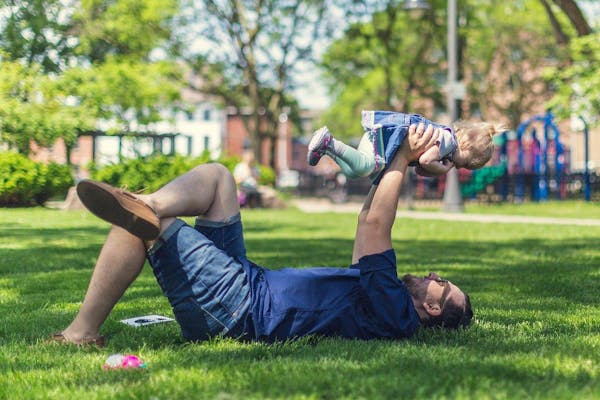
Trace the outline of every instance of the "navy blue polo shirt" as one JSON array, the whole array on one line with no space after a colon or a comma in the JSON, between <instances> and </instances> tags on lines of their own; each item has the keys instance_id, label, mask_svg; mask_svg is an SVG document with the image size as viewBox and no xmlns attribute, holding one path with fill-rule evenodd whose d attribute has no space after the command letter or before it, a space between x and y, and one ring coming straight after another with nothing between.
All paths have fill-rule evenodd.
<instances>
[{"instance_id":1,"label":"navy blue polo shirt","mask_svg":"<svg viewBox=\"0 0 600 400\"><path fill-rule=\"evenodd\" d=\"M418 328L419 320L407 288L397 275L395 254L392 249L382 253L365 256L348 268L318 268L270 270L251 263L244 263L248 275L251 292L251 304L246 320L245 331L249 339L270 342L314 335L361 339L400 339L412 336Z\"/></svg>"}]
</instances>

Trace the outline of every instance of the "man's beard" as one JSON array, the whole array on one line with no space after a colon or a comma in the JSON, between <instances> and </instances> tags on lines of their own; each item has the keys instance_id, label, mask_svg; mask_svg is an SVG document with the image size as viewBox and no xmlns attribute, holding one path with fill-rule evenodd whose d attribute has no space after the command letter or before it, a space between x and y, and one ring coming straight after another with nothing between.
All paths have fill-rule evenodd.
<instances>
[{"instance_id":1,"label":"man's beard","mask_svg":"<svg viewBox=\"0 0 600 400\"><path fill-rule=\"evenodd\" d=\"M427 292L427 287L423 287L420 283L422 283L423 279L415 276L411 274L405 274L401 279L407 288L409 292L413 298L424 298Z\"/></svg>"}]
</instances>

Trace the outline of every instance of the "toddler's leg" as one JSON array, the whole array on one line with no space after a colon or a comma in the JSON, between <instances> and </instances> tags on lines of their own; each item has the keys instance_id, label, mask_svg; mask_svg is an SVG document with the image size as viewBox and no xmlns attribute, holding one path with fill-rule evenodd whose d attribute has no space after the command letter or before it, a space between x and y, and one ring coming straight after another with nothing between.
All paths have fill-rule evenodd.
<instances>
[{"instance_id":1,"label":"toddler's leg","mask_svg":"<svg viewBox=\"0 0 600 400\"><path fill-rule=\"evenodd\" d=\"M372 140L372 136L365 132L357 149L349 146L338 140L334 140L334 144L331 150L328 150L326 154L333 158L341 168L343 173L351 178L367 176L372 173L377 165L375 156L374 147Z\"/></svg>"},{"instance_id":2,"label":"toddler's leg","mask_svg":"<svg viewBox=\"0 0 600 400\"><path fill-rule=\"evenodd\" d=\"M352 166L345 162L343 158L337 157L335 157L331 156L340 167L343 174L350 178L358 178L362 176L360 175L356 175L354 170L353 170Z\"/></svg>"},{"instance_id":3,"label":"toddler's leg","mask_svg":"<svg viewBox=\"0 0 600 400\"><path fill-rule=\"evenodd\" d=\"M307 160L310 166L315 166L320 160L326 154L333 158L340 157L349 149L354 150L354 149L339 140L336 140L326 126L324 126L313 133L311 140L309 143L308 148Z\"/></svg>"},{"instance_id":4,"label":"toddler's leg","mask_svg":"<svg viewBox=\"0 0 600 400\"><path fill-rule=\"evenodd\" d=\"M374 158L360 151L344 144L348 148L340 155L328 151L327 154L338 164L345 175L351 178L355 178L367 176L372 173L375 165Z\"/></svg>"},{"instance_id":5,"label":"toddler's leg","mask_svg":"<svg viewBox=\"0 0 600 400\"><path fill-rule=\"evenodd\" d=\"M373 159L374 164L371 173L376 173L382 170L385 166L385 152L381 130L381 126L376 125L366 131L356 149L371 159Z\"/></svg>"},{"instance_id":6,"label":"toddler's leg","mask_svg":"<svg viewBox=\"0 0 600 400\"><path fill-rule=\"evenodd\" d=\"M314 133L308 148L308 163L311 165L316 165L322 156L326 154L332 158L341 168L343 173L349 177L360 177L369 175L373 170L375 163L373 156L372 143L370 153L365 153L345 144L341 141L335 139L325 126Z\"/></svg>"}]
</instances>

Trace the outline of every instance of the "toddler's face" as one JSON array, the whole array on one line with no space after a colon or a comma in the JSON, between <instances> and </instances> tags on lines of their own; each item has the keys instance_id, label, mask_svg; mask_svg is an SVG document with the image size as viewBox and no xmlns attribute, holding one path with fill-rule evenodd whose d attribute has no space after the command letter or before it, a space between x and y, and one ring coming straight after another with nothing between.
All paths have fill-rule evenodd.
<instances>
[{"instance_id":1,"label":"toddler's face","mask_svg":"<svg viewBox=\"0 0 600 400\"><path fill-rule=\"evenodd\" d=\"M465 150L457 149L454 154L452 160L455 166L455 168L464 168L467 163L467 160L471 157L471 153L469 150Z\"/></svg>"}]
</instances>

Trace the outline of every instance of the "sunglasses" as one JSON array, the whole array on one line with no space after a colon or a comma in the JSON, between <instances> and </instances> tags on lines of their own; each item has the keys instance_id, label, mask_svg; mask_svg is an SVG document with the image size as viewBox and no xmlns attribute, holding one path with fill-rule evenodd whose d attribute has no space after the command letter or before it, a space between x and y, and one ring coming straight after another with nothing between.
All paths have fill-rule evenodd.
<instances>
[{"instance_id":1,"label":"sunglasses","mask_svg":"<svg viewBox=\"0 0 600 400\"><path fill-rule=\"evenodd\" d=\"M437 283L445 289L442 293L442 297L440 297L440 310L444 310L444 303L446 303L446 299L450 293L450 287L448 279L443 279L436 275L438 274L431 274L426 278Z\"/></svg>"},{"instance_id":2,"label":"sunglasses","mask_svg":"<svg viewBox=\"0 0 600 400\"><path fill-rule=\"evenodd\" d=\"M448 296L451 288L448 280L447 279L443 279L438 277L439 278L433 279L429 279L433 281L434 281L444 288L440 300L440 309L442 310L444 306L446 299Z\"/></svg>"}]
</instances>

